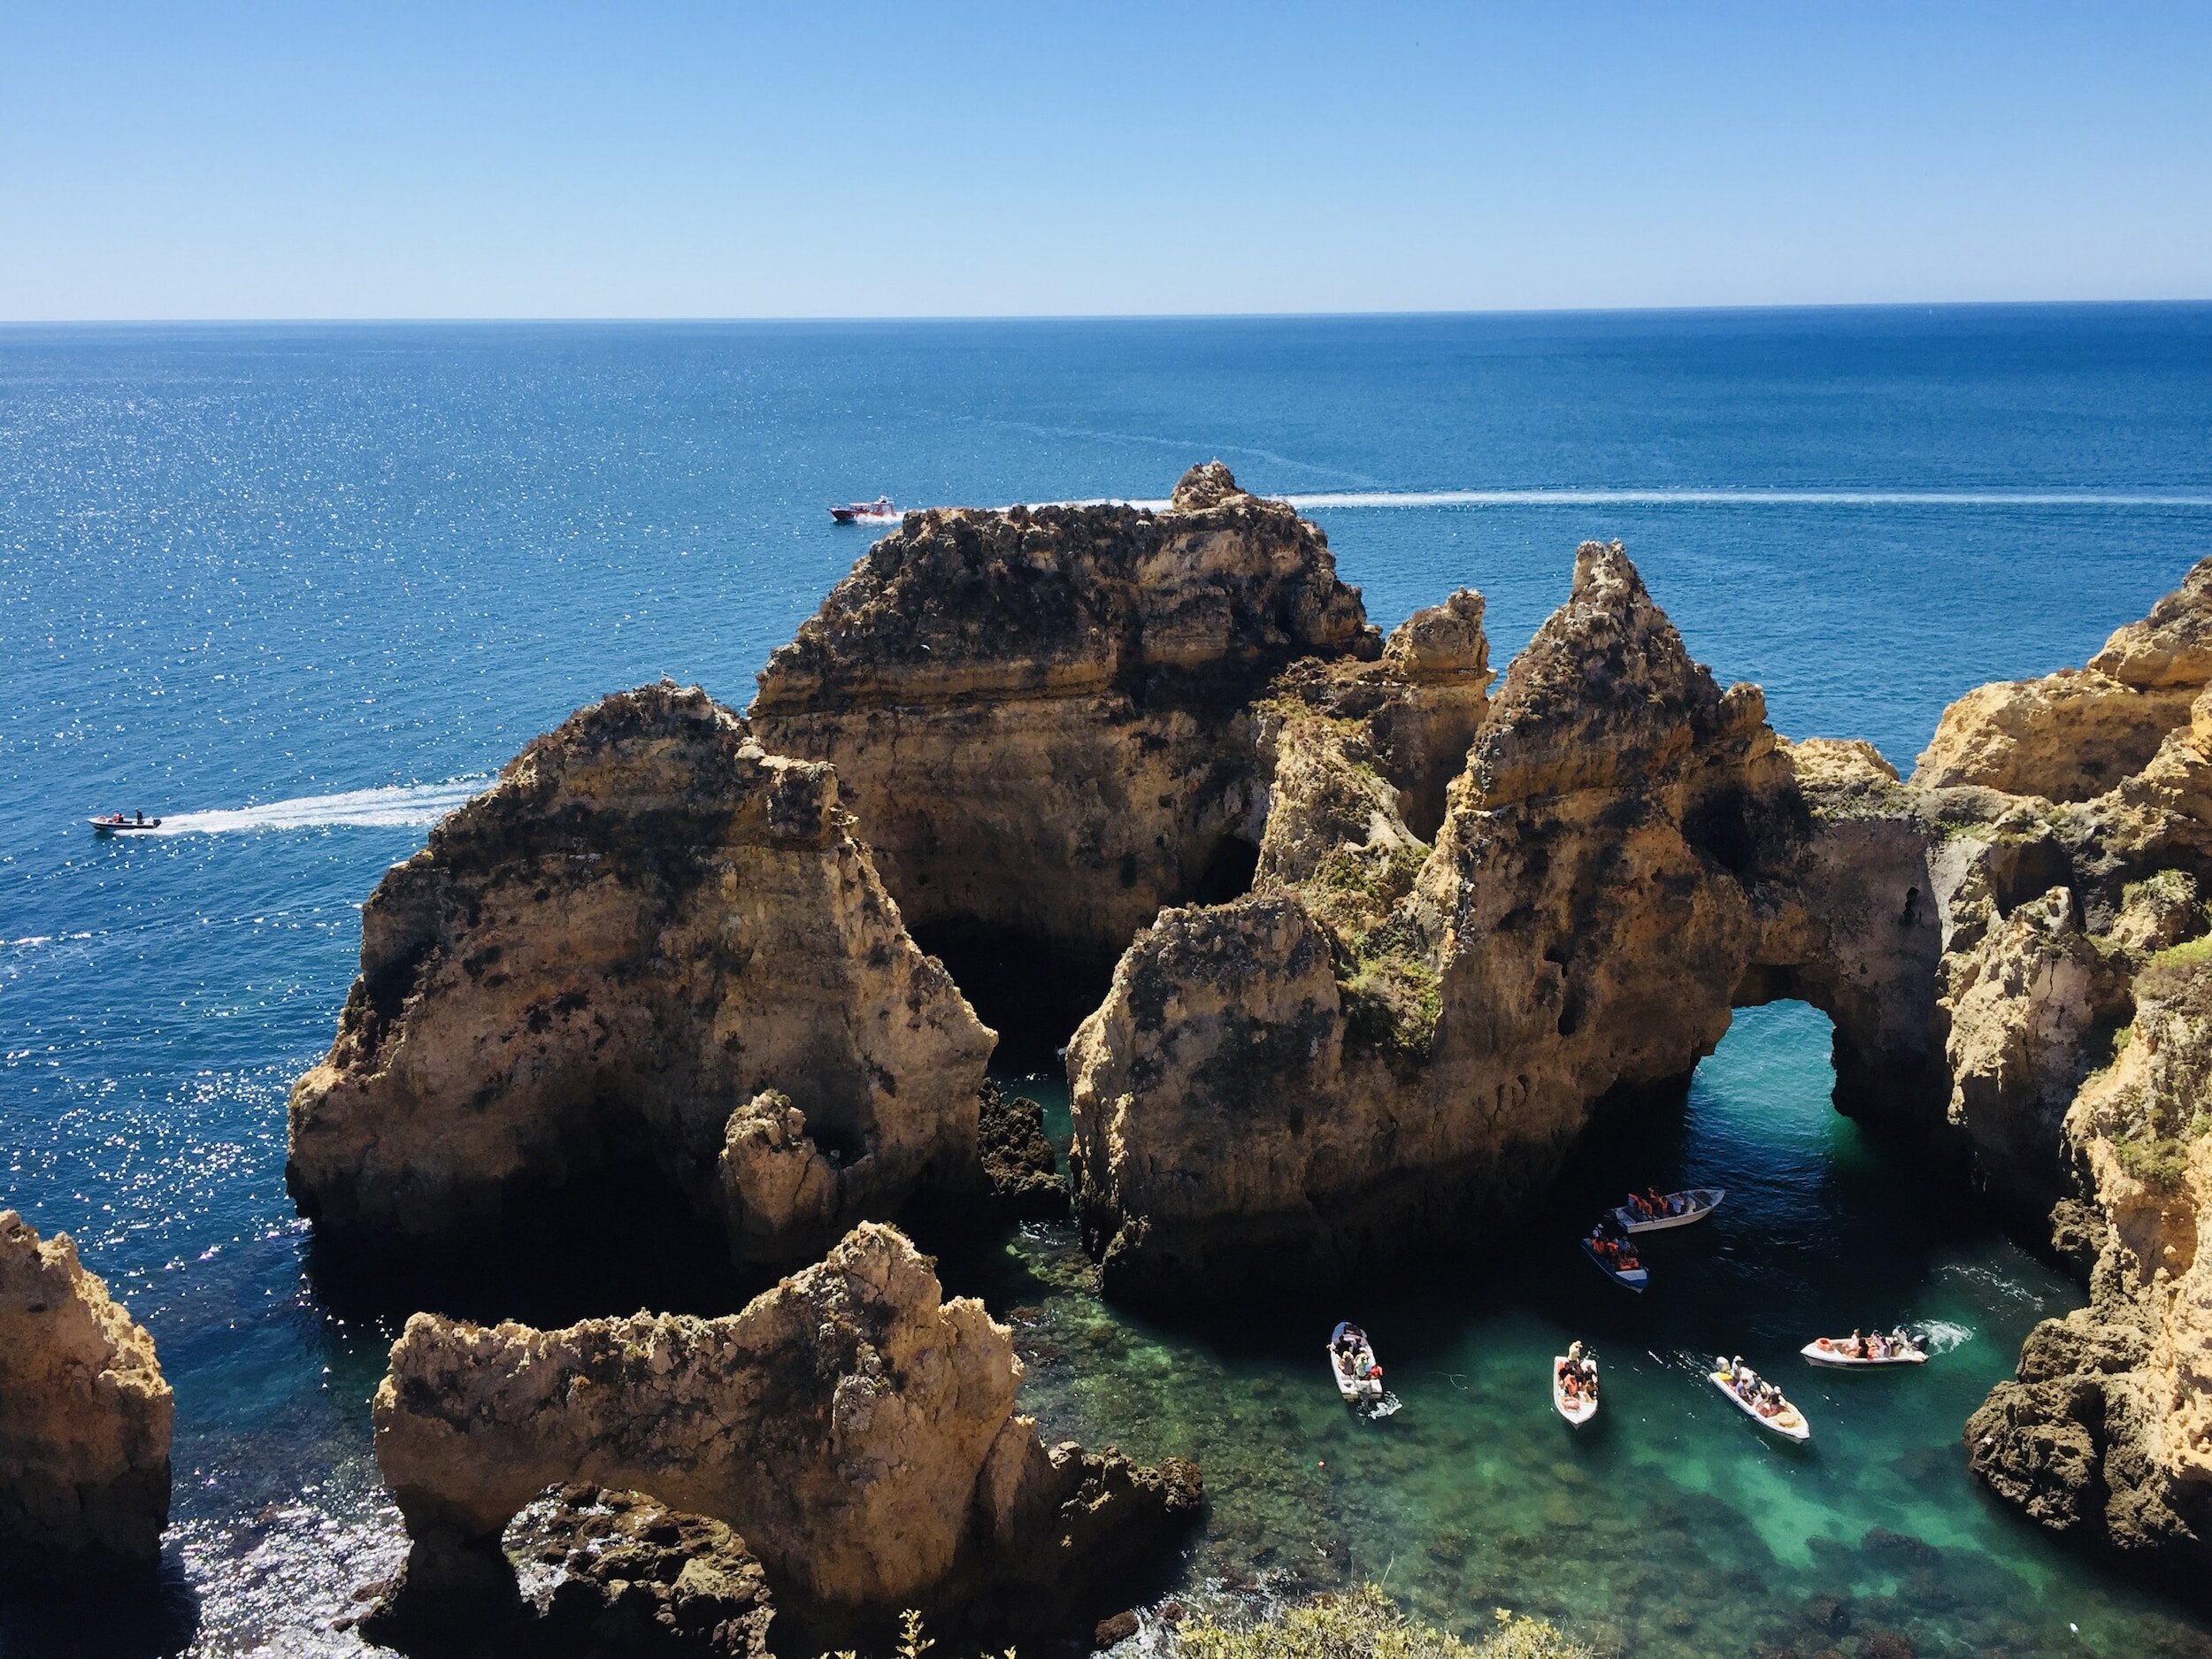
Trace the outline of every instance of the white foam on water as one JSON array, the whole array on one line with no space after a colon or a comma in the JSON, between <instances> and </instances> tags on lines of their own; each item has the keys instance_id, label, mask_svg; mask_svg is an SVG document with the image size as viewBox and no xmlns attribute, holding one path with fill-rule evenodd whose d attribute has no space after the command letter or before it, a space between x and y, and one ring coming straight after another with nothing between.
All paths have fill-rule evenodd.
<instances>
[{"instance_id":1,"label":"white foam on water","mask_svg":"<svg viewBox=\"0 0 2212 1659\"><path fill-rule=\"evenodd\" d=\"M1920 1328L1924 1336L1928 1350L1932 1355L1951 1351L1974 1338L1975 1333L1970 1326L1951 1321L1933 1320L1922 1324Z\"/></svg>"},{"instance_id":2,"label":"white foam on water","mask_svg":"<svg viewBox=\"0 0 2212 1659\"><path fill-rule=\"evenodd\" d=\"M397 828L430 826L483 790L492 780L487 773L434 783L388 786L324 795L288 799L245 807L164 815L157 834L165 837L182 834L353 827Z\"/></svg>"}]
</instances>

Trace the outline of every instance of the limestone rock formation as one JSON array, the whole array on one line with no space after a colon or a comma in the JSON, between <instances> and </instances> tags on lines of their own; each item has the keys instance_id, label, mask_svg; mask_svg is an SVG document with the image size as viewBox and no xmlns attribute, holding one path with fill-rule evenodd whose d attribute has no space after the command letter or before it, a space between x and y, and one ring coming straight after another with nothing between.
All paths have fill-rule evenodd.
<instances>
[{"instance_id":1,"label":"limestone rock formation","mask_svg":"<svg viewBox=\"0 0 2212 1659\"><path fill-rule=\"evenodd\" d=\"M774 1613L763 1571L735 1532L718 1521L676 1511L643 1494L572 1486L550 1502L532 1506L506 1538L507 1549L558 1570L558 1576L534 1603L508 1646L518 1658L614 1655L675 1659L770 1659L768 1632Z\"/></svg>"},{"instance_id":2,"label":"limestone rock formation","mask_svg":"<svg viewBox=\"0 0 2212 1659\"><path fill-rule=\"evenodd\" d=\"M159 1369L151 1338L110 1294L102 1279L82 1269L68 1234L42 1241L15 1211L0 1212L0 1577L97 1582L151 1577L169 1510L173 1396Z\"/></svg>"},{"instance_id":3,"label":"limestone rock formation","mask_svg":"<svg viewBox=\"0 0 2212 1659\"><path fill-rule=\"evenodd\" d=\"M2024 1347L2016 1381L1999 1386L1965 1429L1970 1463L1999 1492L2050 1526L2097 1540L2172 1571L2199 1573L2212 1559L2212 1265L2200 1247L2212 1195L2212 956L2200 943L2154 955L2135 981L2136 1016L2116 1057L2082 1088L2065 1120L2066 1141L2095 1203L2097 1253L2089 1307L2038 1327Z\"/></svg>"},{"instance_id":4,"label":"limestone rock formation","mask_svg":"<svg viewBox=\"0 0 2212 1659\"><path fill-rule=\"evenodd\" d=\"M1198 1477L1187 1464L1143 1471L1064 1445L1048 1450L1014 1402L1021 1370L1008 1333L972 1300L944 1301L930 1263L894 1228L868 1223L852 1232L827 1257L725 1318L637 1316L542 1332L509 1324L488 1329L419 1314L410 1320L374 1403L377 1460L403 1513L414 1545L389 1617L405 1623L458 1618L497 1594L504 1570L497 1542L509 1520L549 1483L588 1482L647 1493L666 1505L733 1526L764 1568L780 1601L819 1622L956 1604L983 1627L1033 1625L1057 1616L1194 1512Z\"/></svg>"},{"instance_id":5,"label":"limestone rock formation","mask_svg":"<svg viewBox=\"0 0 2212 1659\"><path fill-rule=\"evenodd\" d=\"M1947 708L1914 781L1932 787L1970 784L2062 802L2085 801L2106 792L2147 764L2168 733L2188 721L2191 701L2212 680L2212 559L2206 559L2143 620L2117 630L2085 670L2066 669L2042 679L1985 685Z\"/></svg>"},{"instance_id":6,"label":"limestone rock formation","mask_svg":"<svg viewBox=\"0 0 2212 1659\"><path fill-rule=\"evenodd\" d=\"M1018 1221L1063 1219L1069 1212L1068 1187L1044 1127L1042 1108L1036 1100L1006 1094L995 1081L987 1080L981 1098L979 1139L981 1161L994 1212L1003 1217Z\"/></svg>"},{"instance_id":7,"label":"limestone rock formation","mask_svg":"<svg viewBox=\"0 0 2212 1659\"><path fill-rule=\"evenodd\" d=\"M288 1180L302 1209L329 1230L431 1240L492 1227L515 1201L588 1184L610 1161L643 1158L703 1217L722 1218L739 1257L785 1262L820 1250L859 1214L885 1214L922 1180L974 1181L977 1092L993 1040L937 963L917 949L845 815L830 767L766 754L737 718L698 691L665 683L606 698L524 749L494 786L433 830L426 849L389 872L364 908L362 964L329 1056L294 1086Z\"/></svg>"},{"instance_id":8,"label":"limestone rock formation","mask_svg":"<svg viewBox=\"0 0 2212 1659\"><path fill-rule=\"evenodd\" d=\"M1116 506L929 511L876 544L765 668L748 719L769 748L833 763L864 838L910 926L950 953L1011 937L1027 943L1016 997L1033 995L1056 962L1073 965L1087 996L1132 935L1164 905L1241 891L1258 837L1263 764L1248 709L1277 671L1294 660L1376 659L1382 649L1354 590L1340 582L1323 533L1282 504L1249 496L1217 462L1187 474L1164 512ZM1427 652L1409 649L1401 678L1436 684L1440 700L1467 678L1442 637Z\"/></svg>"},{"instance_id":9,"label":"limestone rock formation","mask_svg":"<svg viewBox=\"0 0 2212 1659\"><path fill-rule=\"evenodd\" d=\"M1078 1203L1113 1294L1164 1296L1354 1265L1483 1214L1508 1215L1548 1180L1601 1095L1681 1077L1717 1042L1763 940L1754 874L1784 861L1803 835L1805 812L1754 687L1722 690L1688 656L1618 545L1590 544L1578 552L1571 596L1511 666L1450 795L1432 849L1415 838L1376 764L1373 733L1307 708L1283 719L1258 879L1250 896L1219 908L1171 910L1138 937L1117 969L1109 1000L1080 1029L1068 1056L1077 1126Z\"/></svg>"}]
</instances>

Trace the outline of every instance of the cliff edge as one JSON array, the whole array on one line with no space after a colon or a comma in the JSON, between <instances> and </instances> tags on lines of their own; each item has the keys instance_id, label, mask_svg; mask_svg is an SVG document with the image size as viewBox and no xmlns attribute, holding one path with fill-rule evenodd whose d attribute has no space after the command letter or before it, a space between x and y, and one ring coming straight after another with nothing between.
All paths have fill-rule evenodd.
<instances>
[{"instance_id":1,"label":"cliff edge","mask_svg":"<svg viewBox=\"0 0 2212 1659\"><path fill-rule=\"evenodd\" d=\"M0 1578L93 1583L151 1578L169 1509L173 1398L158 1366L152 1339L110 1294L102 1279L84 1270L66 1233L44 1241L12 1210L0 1213Z\"/></svg>"}]
</instances>

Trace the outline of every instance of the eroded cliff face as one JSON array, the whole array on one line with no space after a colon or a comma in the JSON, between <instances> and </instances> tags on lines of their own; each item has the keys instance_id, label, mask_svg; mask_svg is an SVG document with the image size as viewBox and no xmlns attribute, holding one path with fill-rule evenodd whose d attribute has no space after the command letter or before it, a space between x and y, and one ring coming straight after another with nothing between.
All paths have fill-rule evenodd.
<instances>
[{"instance_id":1,"label":"eroded cliff face","mask_svg":"<svg viewBox=\"0 0 2212 1659\"><path fill-rule=\"evenodd\" d=\"M151 1338L109 1294L102 1279L83 1270L66 1233L44 1241L12 1210L0 1213L0 1578L89 1582L151 1578L169 1509L173 1396L160 1371Z\"/></svg>"},{"instance_id":2,"label":"eroded cliff face","mask_svg":"<svg viewBox=\"0 0 2212 1659\"><path fill-rule=\"evenodd\" d=\"M2065 1139L2093 1207L2071 1206L2067 1219L2094 1258L2090 1306L2038 1327L2024 1348L2017 1379L2000 1386L1966 1426L1970 1464L2002 1494L2054 1529L2094 1540L2177 1572L2200 1573L2212 1553L2212 1268L2202 1248L2212 1195L2212 961L2200 944L2155 955L2135 981L2136 1017L2114 1061L2087 1079L2065 1119Z\"/></svg>"},{"instance_id":3,"label":"eroded cliff face","mask_svg":"<svg viewBox=\"0 0 2212 1659\"><path fill-rule=\"evenodd\" d=\"M818 1252L861 1214L886 1214L922 1180L975 1181L977 1095L993 1040L937 963L918 950L843 810L830 767L765 753L738 718L698 691L665 683L606 698L525 749L491 789L436 826L425 850L391 871L364 907L362 964L329 1056L293 1087L288 1180L303 1210L329 1231L430 1241L489 1230L520 1197L588 1187L610 1162L643 1159L703 1216L721 1220L739 1258L791 1262Z\"/></svg>"},{"instance_id":4,"label":"eroded cliff face","mask_svg":"<svg viewBox=\"0 0 2212 1659\"><path fill-rule=\"evenodd\" d=\"M503 1580L498 1540L508 1521L548 1484L581 1481L643 1492L675 1509L732 1525L763 1565L780 1602L830 1623L959 1603L961 1620L982 1628L1035 1627L1058 1617L1195 1514L1199 1478L1187 1463L1143 1470L1067 1445L1047 1448L1015 1405L1021 1370L1008 1332L972 1299L944 1301L931 1265L895 1228L871 1223L854 1230L828 1256L726 1318L638 1316L543 1332L510 1324L488 1329L419 1314L409 1321L374 1402L377 1458L415 1540L394 1612L405 1621L479 1616Z\"/></svg>"},{"instance_id":5,"label":"eroded cliff face","mask_svg":"<svg viewBox=\"0 0 2212 1659\"><path fill-rule=\"evenodd\" d=\"M1432 849L1418 841L1375 761L1372 732L1303 703L1281 718L1259 875L1250 896L1223 907L1170 910L1137 938L1068 1053L1077 1129L1078 1202L1113 1294L1175 1297L1316 1271L1340 1273L1481 1216L1509 1216L1548 1182L1601 1095L1681 1077L1716 1043L1765 935L1755 876L1804 840L1807 815L1754 687L1722 689L1689 657L1617 543L1578 552L1571 595L1511 666L1454 782Z\"/></svg>"},{"instance_id":6,"label":"eroded cliff face","mask_svg":"<svg viewBox=\"0 0 2212 1659\"><path fill-rule=\"evenodd\" d=\"M1340 582L1324 535L1285 505L1246 495L1217 462L1187 473L1165 511L1106 506L921 511L873 547L764 671L748 719L771 749L833 763L864 838L911 926L931 940L1024 941L1029 980L1064 960L1097 977L1162 906L1242 891L1260 830L1263 758L1248 706L1286 663L1378 658L1383 644L1365 621L1357 592ZM1452 640L1409 642L1401 673L1444 705L1468 676ZM1409 708L1408 746L1448 733L1451 713Z\"/></svg>"}]
</instances>

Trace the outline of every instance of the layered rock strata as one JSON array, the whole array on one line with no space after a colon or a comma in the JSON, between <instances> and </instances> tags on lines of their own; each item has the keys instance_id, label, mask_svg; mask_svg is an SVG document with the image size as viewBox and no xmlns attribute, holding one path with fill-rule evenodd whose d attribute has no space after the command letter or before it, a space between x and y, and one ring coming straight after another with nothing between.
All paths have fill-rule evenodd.
<instances>
[{"instance_id":1,"label":"layered rock strata","mask_svg":"<svg viewBox=\"0 0 2212 1659\"><path fill-rule=\"evenodd\" d=\"M1014 1404L1021 1371L1008 1333L972 1300L944 1301L930 1263L895 1229L872 1223L855 1230L825 1259L726 1318L637 1316L542 1332L509 1324L488 1329L419 1314L410 1320L374 1403L377 1457L414 1542L388 1617L406 1624L476 1617L499 1599L506 1565L498 1541L510 1519L548 1484L584 1481L647 1493L667 1505L735 1527L782 1601L821 1624L885 1615L908 1606L944 1609L982 1628L1034 1627L1057 1617L1192 1517L1200 1495L1195 1469L1176 1462L1147 1471L1065 1444L1048 1449Z\"/></svg>"},{"instance_id":2,"label":"layered rock strata","mask_svg":"<svg viewBox=\"0 0 2212 1659\"><path fill-rule=\"evenodd\" d=\"M151 1338L110 1294L102 1279L84 1270L66 1233L42 1241L15 1211L0 1212L0 1576L29 1581L105 1582L152 1577L169 1509L173 1397L161 1373Z\"/></svg>"},{"instance_id":3,"label":"layered rock strata","mask_svg":"<svg viewBox=\"0 0 2212 1659\"><path fill-rule=\"evenodd\" d=\"M1024 941L1023 995L1056 960L1106 967L1163 905L1233 895L1247 885L1264 814L1264 772L1271 758L1251 715L1273 675L1290 663L1377 662L1402 688L1393 743L1402 789L1438 797L1462 756L1489 675L1482 656L1479 603L1441 608L1385 649L1352 589L1340 581L1324 534L1282 503L1251 497L1217 462L1186 475L1167 509L1056 507L917 512L875 546L764 670L748 718L772 749L833 763L891 891L918 933L949 941Z\"/></svg>"},{"instance_id":4,"label":"layered rock strata","mask_svg":"<svg viewBox=\"0 0 2212 1659\"><path fill-rule=\"evenodd\" d=\"M789 1262L819 1251L859 1215L887 1213L920 1181L976 1182L977 1095L993 1040L938 964L916 948L846 814L830 767L766 753L738 718L698 691L665 683L606 698L526 748L488 791L437 826L424 850L389 872L364 907L362 963L330 1054L292 1089L288 1181L302 1209L329 1231L430 1241L492 1229L518 1200L588 1187L610 1164L644 1162L701 1215L720 1222L740 1259Z\"/></svg>"}]
</instances>

